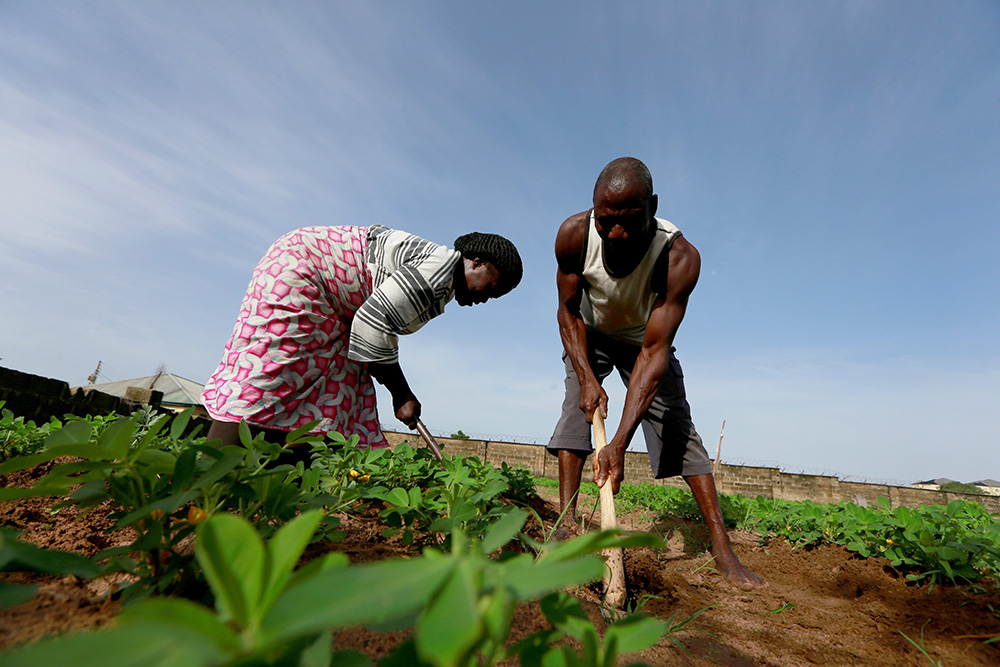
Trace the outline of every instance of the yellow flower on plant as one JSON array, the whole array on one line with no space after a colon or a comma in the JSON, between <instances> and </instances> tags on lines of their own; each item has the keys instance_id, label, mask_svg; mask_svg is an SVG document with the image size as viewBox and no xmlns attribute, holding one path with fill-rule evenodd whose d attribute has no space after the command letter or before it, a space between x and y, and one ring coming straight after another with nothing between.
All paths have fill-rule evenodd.
<instances>
[{"instance_id":1,"label":"yellow flower on plant","mask_svg":"<svg viewBox=\"0 0 1000 667\"><path fill-rule=\"evenodd\" d=\"M188 512L187 519L189 523L195 524L204 521L208 516L207 512L203 509L199 508L194 505L191 505Z\"/></svg>"},{"instance_id":2,"label":"yellow flower on plant","mask_svg":"<svg viewBox=\"0 0 1000 667\"><path fill-rule=\"evenodd\" d=\"M351 469L349 473L349 476L353 479L357 479L360 475L360 474L357 470L353 469Z\"/></svg>"},{"instance_id":3,"label":"yellow flower on plant","mask_svg":"<svg viewBox=\"0 0 1000 667\"><path fill-rule=\"evenodd\" d=\"M357 481L362 482L368 482L370 479L370 474L366 474L361 476L357 477Z\"/></svg>"}]
</instances>

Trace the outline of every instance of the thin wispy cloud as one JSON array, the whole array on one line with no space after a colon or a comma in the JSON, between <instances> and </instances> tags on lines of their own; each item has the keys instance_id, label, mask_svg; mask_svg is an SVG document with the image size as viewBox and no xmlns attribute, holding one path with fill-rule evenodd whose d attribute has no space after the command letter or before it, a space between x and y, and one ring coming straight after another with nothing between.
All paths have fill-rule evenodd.
<instances>
[{"instance_id":1,"label":"thin wispy cloud","mask_svg":"<svg viewBox=\"0 0 1000 667\"><path fill-rule=\"evenodd\" d=\"M3 365L80 383L101 359L125 377L150 374L161 363L182 376L204 381L217 363L254 265L275 237L304 225L388 224L446 244L470 230L503 232L518 244L525 262L525 280L510 296L471 310L456 307L402 344L404 368L412 377L432 429L546 439L563 399L552 246L559 222L589 206L593 181L606 161L622 155L640 156L652 169L662 216L678 224L703 257L703 273L677 340L695 418L708 444L726 418L729 453L747 460L881 478L972 477L1000 467L988 418L1000 392L995 332L999 326L1000 148L998 11L994 3L693 4L519 3L496 5L301 3L282 7L233 3L98 3L9 3L0 7L0 263ZM611 376L612 413L619 413L624 393ZM383 396L383 421L393 422Z\"/></svg>"}]
</instances>

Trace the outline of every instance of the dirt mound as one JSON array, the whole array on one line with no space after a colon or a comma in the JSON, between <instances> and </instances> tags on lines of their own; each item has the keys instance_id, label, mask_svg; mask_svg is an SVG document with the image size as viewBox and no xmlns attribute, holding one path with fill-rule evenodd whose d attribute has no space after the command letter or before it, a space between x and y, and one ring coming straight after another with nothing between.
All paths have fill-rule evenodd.
<instances>
[{"instance_id":1,"label":"dirt mound","mask_svg":"<svg viewBox=\"0 0 1000 667\"><path fill-rule=\"evenodd\" d=\"M645 514L621 517L623 527L654 530L670 539L664 550L637 549L626 552L625 563L630 595L645 611L677 624L698 616L657 646L628 658L656 665L794 667L809 665L892 667L930 663L901 633L923 643L929 656L950 666L994 666L1000 664L1000 644L985 645L983 639L1000 634L1000 621L990 608L1000 610L1000 594L974 592L968 587L913 585L881 559L860 559L838 546L794 550L782 540L762 546L753 534L733 533L734 548L745 566L769 579L770 588L748 592L736 590L714 569L703 526L686 522L653 523ZM0 610L0 649L31 641L43 635L112 624L119 605L106 597L108 582L84 582L72 577L49 577L11 573L2 575L6 580L37 583L41 590L31 601L14 608ZM68 509L51 514L52 500L30 499L0 504L0 523L23 532L23 538L39 545L92 555L99 549L128 542L128 534L105 534L110 525L107 508L99 508L83 517ZM343 551L356 563L395 557L413 552L397 540L383 540L377 516L343 516L344 542L313 545L307 555L315 556L327 550ZM376 659L387 653L408 633L384 634L354 629L336 633L338 647L358 649ZM511 636L515 641L546 626L536 602L517 609ZM599 629L604 629L599 610L601 586L596 584L574 590ZM0 484L26 486L45 472L37 469L0 478ZM557 517L552 497L535 507L548 525Z\"/></svg>"}]
</instances>

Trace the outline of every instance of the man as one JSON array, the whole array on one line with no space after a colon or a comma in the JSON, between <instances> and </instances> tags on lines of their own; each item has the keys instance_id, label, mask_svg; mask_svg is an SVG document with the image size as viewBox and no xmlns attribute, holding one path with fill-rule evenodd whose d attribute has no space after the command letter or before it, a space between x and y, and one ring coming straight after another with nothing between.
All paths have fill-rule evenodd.
<instances>
[{"instance_id":1,"label":"man","mask_svg":"<svg viewBox=\"0 0 1000 667\"><path fill-rule=\"evenodd\" d=\"M700 255L673 224L655 217L657 202L648 168L636 158L621 158L608 163L596 182L591 210L573 215L560 226L555 245L559 301L558 322L565 351L566 393L561 416L547 449L559 459L560 499L565 516L562 530L571 529L576 521L576 500L584 464L591 450L590 423L596 408L606 417L608 397L600 384L616 368L628 387L618 431L593 462L594 478L599 487L609 482L616 494L624 476L624 454L640 422L643 426L651 466L656 479L681 474L688 483L709 528L716 565L728 580L742 589L765 587L768 582L745 568L733 552L723 521L708 456L691 420L680 367L671 346L700 273Z\"/></svg>"}]
</instances>

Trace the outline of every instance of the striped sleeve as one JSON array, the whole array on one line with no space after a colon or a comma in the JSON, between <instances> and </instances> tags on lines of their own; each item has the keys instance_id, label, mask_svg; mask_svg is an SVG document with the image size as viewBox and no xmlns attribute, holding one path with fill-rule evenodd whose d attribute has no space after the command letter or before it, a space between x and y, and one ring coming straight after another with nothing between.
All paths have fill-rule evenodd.
<instances>
[{"instance_id":1,"label":"striped sleeve","mask_svg":"<svg viewBox=\"0 0 1000 667\"><path fill-rule=\"evenodd\" d=\"M375 363L390 363L398 361L398 335L414 332L443 311L444 304L453 297L453 270L461 254L407 234L410 239L422 242L419 247L411 241L408 253L405 248L376 248L404 261L401 266L384 277L356 313L351 328L348 357L355 361ZM381 265L382 269L395 263L390 258Z\"/></svg>"}]
</instances>

